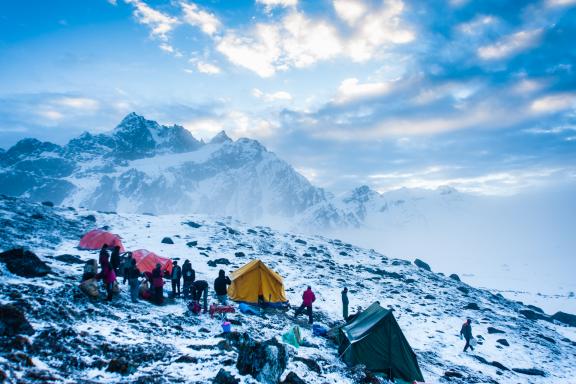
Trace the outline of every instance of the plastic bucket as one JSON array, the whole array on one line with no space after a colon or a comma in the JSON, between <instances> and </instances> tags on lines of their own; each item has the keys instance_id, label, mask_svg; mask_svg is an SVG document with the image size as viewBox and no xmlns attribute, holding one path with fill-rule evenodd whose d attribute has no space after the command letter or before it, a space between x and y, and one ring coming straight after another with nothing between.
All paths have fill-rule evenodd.
<instances>
[{"instance_id":1,"label":"plastic bucket","mask_svg":"<svg viewBox=\"0 0 576 384\"><path fill-rule=\"evenodd\" d=\"M223 322L221 325L224 333L228 333L231 332L231 325L233 325L229 322Z\"/></svg>"}]
</instances>

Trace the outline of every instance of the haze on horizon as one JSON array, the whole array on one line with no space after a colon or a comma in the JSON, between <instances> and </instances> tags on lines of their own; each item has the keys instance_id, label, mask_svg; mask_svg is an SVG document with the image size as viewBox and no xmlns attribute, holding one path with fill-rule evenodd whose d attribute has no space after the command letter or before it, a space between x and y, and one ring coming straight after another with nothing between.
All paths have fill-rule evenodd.
<instances>
[{"instance_id":1,"label":"haze on horizon","mask_svg":"<svg viewBox=\"0 0 576 384\"><path fill-rule=\"evenodd\" d=\"M576 0L516 1L512 2L451 0L435 4L426 1L392 0L378 1L346 0L320 1L276 0L232 1L105 0L86 2L58 0L49 3L26 0L0 4L0 147L6 149L22 138L31 137L62 143L84 131L109 131L131 110L162 123L183 125L199 138L209 138L224 128L233 138L248 137L258 139L317 185L339 192L365 183L380 192L402 186L430 188L445 185L480 194L510 194L539 186L573 183L576 178L576 46Z\"/></svg>"}]
</instances>

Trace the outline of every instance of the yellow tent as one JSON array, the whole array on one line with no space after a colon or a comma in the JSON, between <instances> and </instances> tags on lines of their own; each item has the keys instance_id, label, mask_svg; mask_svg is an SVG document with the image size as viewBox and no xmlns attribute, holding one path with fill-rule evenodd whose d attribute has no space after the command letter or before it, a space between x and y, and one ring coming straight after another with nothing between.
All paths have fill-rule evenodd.
<instances>
[{"instance_id":1,"label":"yellow tent","mask_svg":"<svg viewBox=\"0 0 576 384\"><path fill-rule=\"evenodd\" d=\"M265 302L274 303L283 303L287 302L285 295L282 277L267 267L261 260L255 259L246 264L231 274L233 280L228 289L228 295L232 300L237 301L251 303L258 303L261 295Z\"/></svg>"}]
</instances>

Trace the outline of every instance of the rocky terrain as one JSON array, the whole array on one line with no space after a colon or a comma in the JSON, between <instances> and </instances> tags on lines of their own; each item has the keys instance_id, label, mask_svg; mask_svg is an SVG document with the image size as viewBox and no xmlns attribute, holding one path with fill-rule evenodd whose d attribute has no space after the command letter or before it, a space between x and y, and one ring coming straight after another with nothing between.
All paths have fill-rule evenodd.
<instances>
[{"instance_id":1,"label":"rocky terrain","mask_svg":"<svg viewBox=\"0 0 576 384\"><path fill-rule=\"evenodd\" d=\"M251 226L229 218L220 219L199 215L157 215L125 214L60 207L2 196L0 200L0 252L23 248L31 252L17 251L0 254L0 376L10 383L55 382L93 383L108 382L154 383L175 382L220 382L351 383L376 381L360 368L348 368L339 360L335 344L328 339L313 336L303 317L296 322L288 312L272 311L253 316L236 313L230 316L234 331L226 336L221 333L220 320L190 314L181 299L169 300L161 308L144 302L132 305L126 289L110 303L89 299L77 288L83 261L97 256L96 252L76 250L80 235L90 229L106 226L121 235L128 250L144 248L178 260L190 259L198 278L212 282L220 268L231 271L254 258L260 258L283 277L287 296L293 306L300 304L300 294L308 283L317 293L315 321L327 327L341 323L340 291L345 284L350 288L351 308L366 307L377 299L382 306L392 308L400 326L417 355L426 383L570 383L576 376L576 330L573 316L558 314L549 316L538 309L468 285L457 277L434 273L426 263L389 258L385 255L334 239L278 232L266 227ZM474 352L463 353L458 333L465 317L473 318L473 330L480 343ZM296 349L281 342L281 337L295 322L302 327L307 345ZM161 242L169 236L173 244Z\"/></svg>"}]
</instances>

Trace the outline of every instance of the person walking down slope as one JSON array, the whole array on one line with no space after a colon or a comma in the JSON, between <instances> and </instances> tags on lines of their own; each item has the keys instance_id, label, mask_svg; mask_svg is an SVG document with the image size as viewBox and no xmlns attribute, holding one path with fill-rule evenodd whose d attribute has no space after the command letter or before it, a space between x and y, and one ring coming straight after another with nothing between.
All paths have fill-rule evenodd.
<instances>
[{"instance_id":1,"label":"person walking down slope","mask_svg":"<svg viewBox=\"0 0 576 384\"><path fill-rule=\"evenodd\" d=\"M192 286L195 280L195 272L190 263L189 260L186 260L183 265L182 269L184 298L187 299L191 296L191 292Z\"/></svg>"},{"instance_id":2,"label":"person walking down slope","mask_svg":"<svg viewBox=\"0 0 576 384\"><path fill-rule=\"evenodd\" d=\"M141 273L137 267L135 259L130 259L129 265L125 268L124 273L124 279L123 284L127 281L129 282L131 301L135 303L138 302L138 298L140 286L140 282L139 280Z\"/></svg>"},{"instance_id":3,"label":"person walking down slope","mask_svg":"<svg viewBox=\"0 0 576 384\"><path fill-rule=\"evenodd\" d=\"M158 263L152 273L153 300L157 305L161 305L163 302L163 284L164 286L163 275L160 262Z\"/></svg>"},{"instance_id":4,"label":"person walking down slope","mask_svg":"<svg viewBox=\"0 0 576 384\"><path fill-rule=\"evenodd\" d=\"M120 254L120 247L118 246L114 246L111 253L110 260L111 265L115 272L117 276L119 273L120 261L121 263Z\"/></svg>"},{"instance_id":5,"label":"person walking down slope","mask_svg":"<svg viewBox=\"0 0 576 384\"><path fill-rule=\"evenodd\" d=\"M108 245L104 243L99 253L99 260L98 262L100 266L104 265L104 263L109 262L110 254L109 256L108 249Z\"/></svg>"},{"instance_id":6,"label":"person walking down slope","mask_svg":"<svg viewBox=\"0 0 576 384\"><path fill-rule=\"evenodd\" d=\"M474 348L470 345L470 340L471 340L473 336L472 337L471 319L468 318L464 324L463 324L460 332L460 336L462 339L462 335L466 341L466 343L463 351L466 352L468 348L469 347L473 352Z\"/></svg>"},{"instance_id":7,"label":"person walking down slope","mask_svg":"<svg viewBox=\"0 0 576 384\"><path fill-rule=\"evenodd\" d=\"M172 295L173 297L180 296L181 294L181 280L182 272L181 268L176 261L173 262L173 267L171 276L172 290Z\"/></svg>"},{"instance_id":8,"label":"person walking down slope","mask_svg":"<svg viewBox=\"0 0 576 384\"><path fill-rule=\"evenodd\" d=\"M227 298L228 300L227 291L227 287L232 283L228 276L225 276L225 271L221 269L219 272L219 276L215 279L214 284L214 289L216 293L219 303L224 305L228 305Z\"/></svg>"},{"instance_id":9,"label":"person walking down slope","mask_svg":"<svg viewBox=\"0 0 576 384\"><path fill-rule=\"evenodd\" d=\"M305 308L306 308L309 319L309 324L313 324L313 319L312 304L316 299L315 295L312 290L310 285L308 286L306 291L302 294L303 301L301 305L296 311L294 316L297 317L302 313Z\"/></svg>"},{"instance_id":10,"label":"person walking down slope","mask_svg":"<svg viewBox=\"0 0 576 384\"><path fill-rule=\"evenodd\" d=\"M344 320L347 320L348 316L348 312L349 300L347 294L348 294L348 290L345 286L341 293L342 299L343 312L343 316Z\"/></svg>"},{"instance_id":11,"label":"person walking down slope","mask_svg":"<svg viewBox=\"0 0 576 384\"><path fill-rule=\"evenodd\" d=\"M206 314L207 310L207 305L208 287L208 283L204 280L198 280L193 283L192 288L193 300L199 302L202 296L203 296L203 309Z\"/></svg>"}]
</instances>

